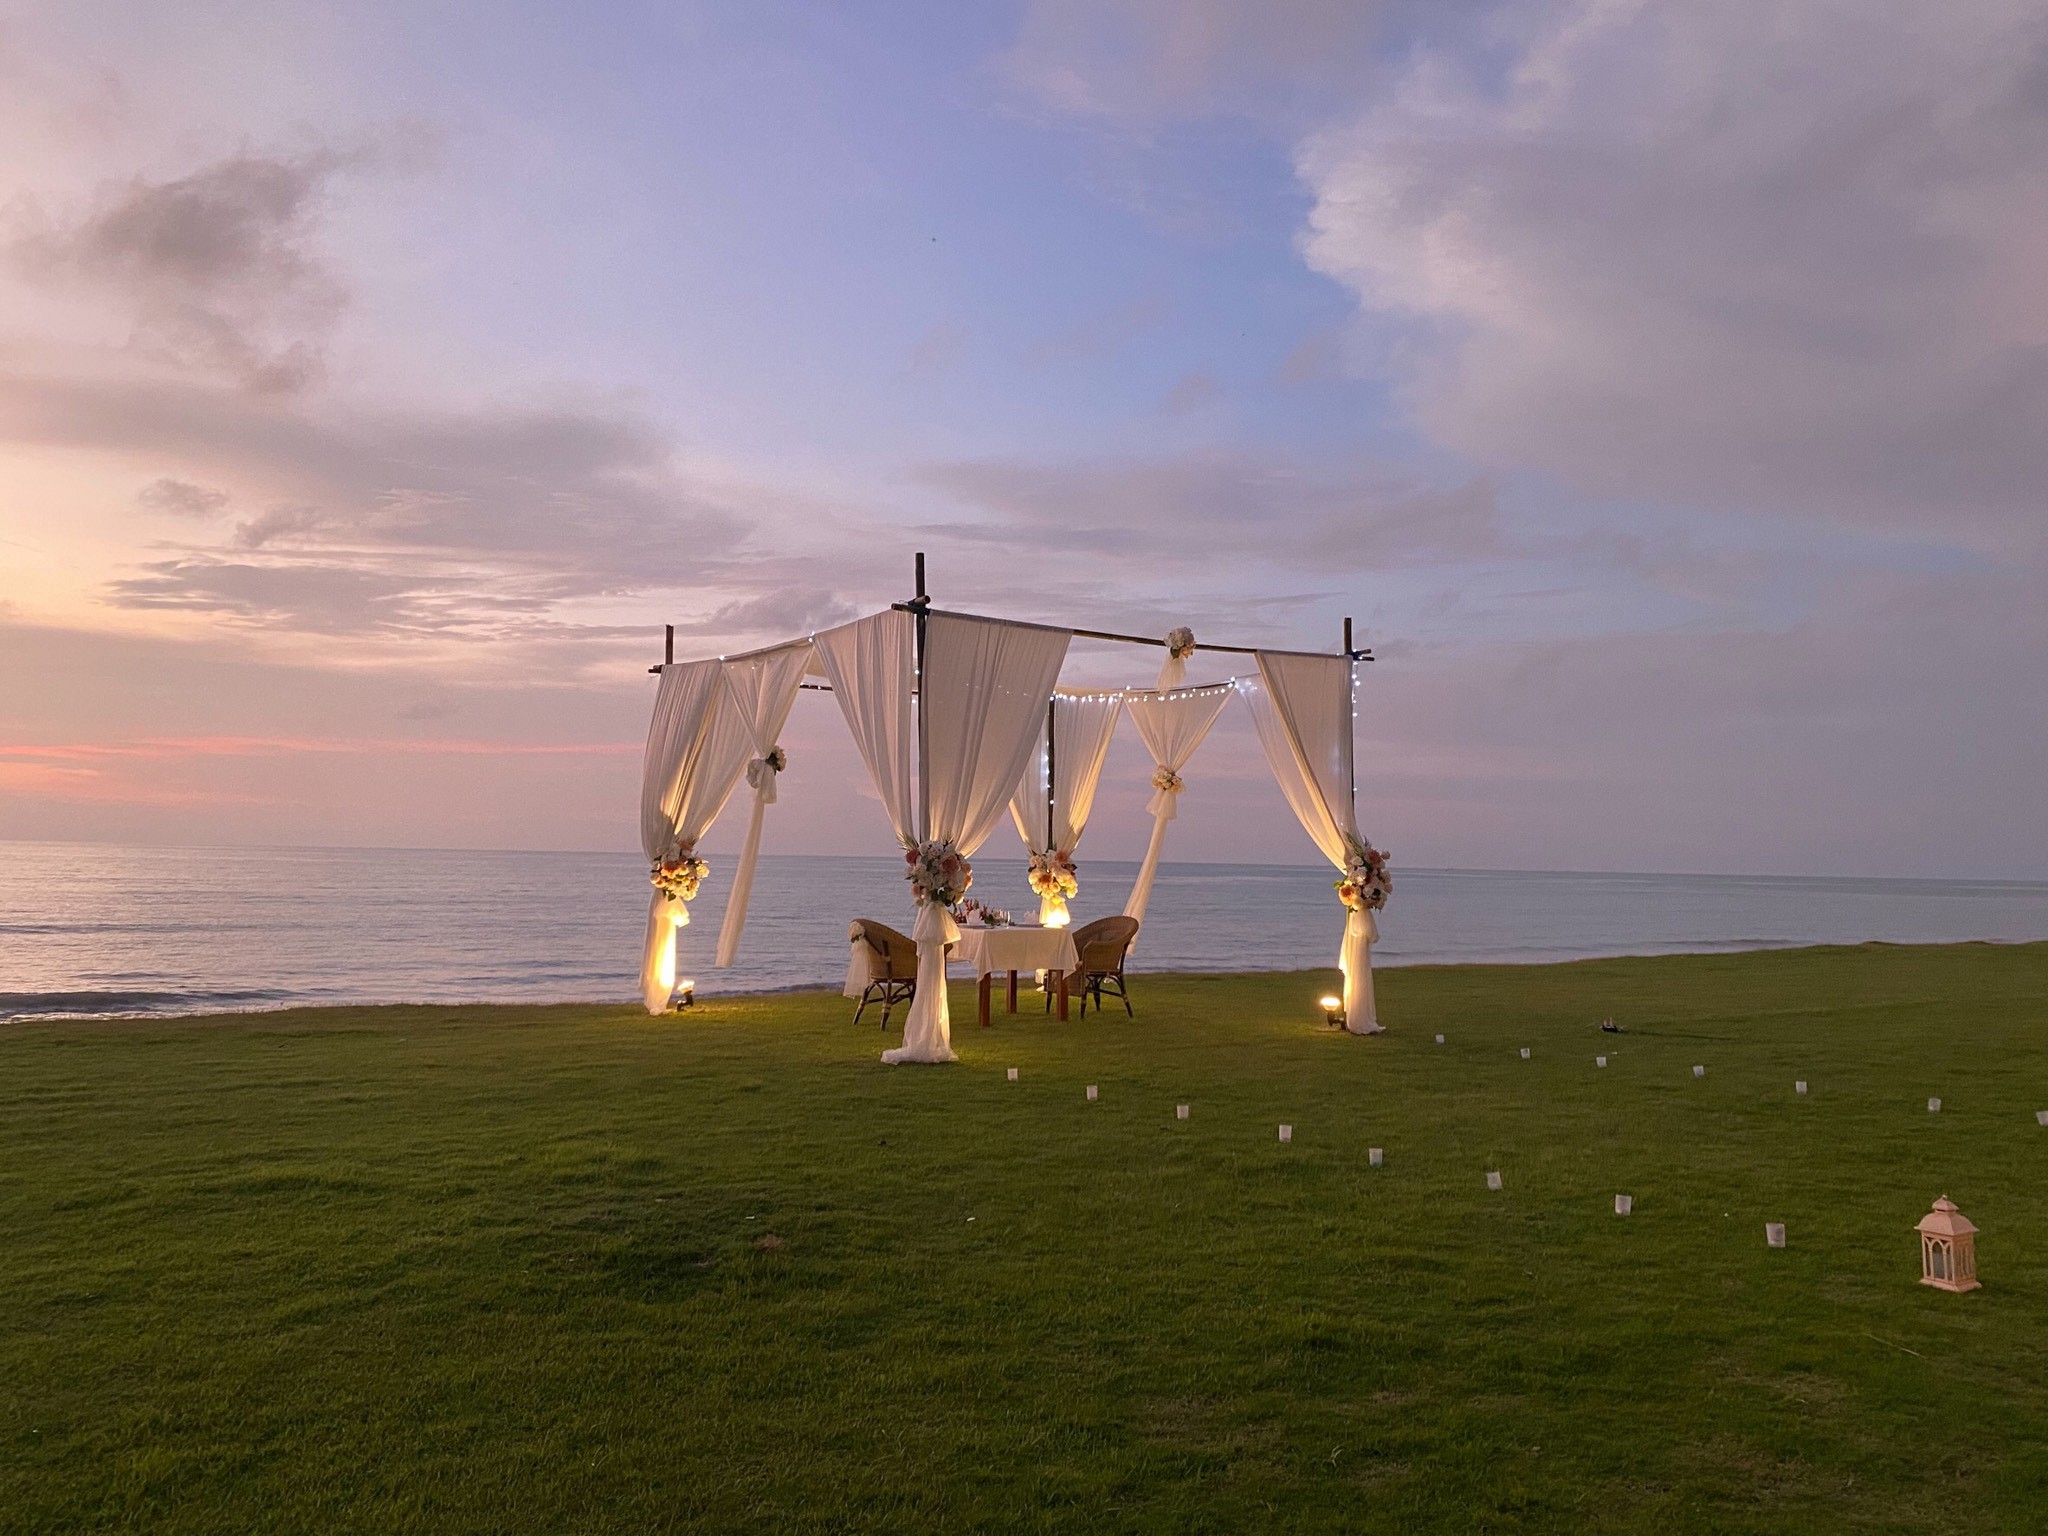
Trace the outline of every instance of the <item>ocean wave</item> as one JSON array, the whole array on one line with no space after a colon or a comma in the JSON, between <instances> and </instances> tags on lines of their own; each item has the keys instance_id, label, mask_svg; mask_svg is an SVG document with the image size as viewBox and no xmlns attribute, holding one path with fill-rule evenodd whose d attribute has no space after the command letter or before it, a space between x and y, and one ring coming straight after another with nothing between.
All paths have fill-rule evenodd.
<instances>
[{"instance_id":1,"label":"ocean wave","mask_svg":"<svg viewBox=\"0 0 2048 1536\"><path fill-rule=\"evenodd\" d=\"M112 989L79 989L36 992L0 992L0 1023L40 1018L76 1019L167 1016L281 1007L313 1000L275 989L176 990Z\"/></svg>"}]
</instances>

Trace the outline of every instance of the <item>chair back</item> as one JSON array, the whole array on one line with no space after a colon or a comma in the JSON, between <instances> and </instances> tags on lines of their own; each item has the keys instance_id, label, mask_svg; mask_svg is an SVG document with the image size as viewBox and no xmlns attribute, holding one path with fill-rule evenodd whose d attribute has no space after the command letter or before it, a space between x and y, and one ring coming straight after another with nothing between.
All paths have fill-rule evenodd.
<instances>
[{"instance_id":1,"label":"chair back","mask_svg":"<svg viewBox=\"0 0 2048 1536\"><path fill-rule=\"evenodd\" d=\"M1124 958L1140 928L1139 920L1125 915L1113 915L1094 920L1074 930L1072 937L1079 957L1079 971L1086 973L1121 975Z\"/></svg>"},{"instance_id":2,"label":"chair back","mask_svg":"<svg viewBox=\"0 0 2048 1536\"><path fill-rule=\"evenodd\" d=\"M908 936L874 920L858 919L850 923L851 937L867 944L870 980L915 980L917 972L916 946Z\"/></svg>"}]
</instances>

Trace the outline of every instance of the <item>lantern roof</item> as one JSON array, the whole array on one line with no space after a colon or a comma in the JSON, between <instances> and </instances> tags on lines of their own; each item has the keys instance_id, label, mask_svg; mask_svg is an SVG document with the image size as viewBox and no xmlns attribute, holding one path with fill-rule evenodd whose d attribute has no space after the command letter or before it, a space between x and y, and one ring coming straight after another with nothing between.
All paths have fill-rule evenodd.
<instances>
[{"instance_id":1,"label":"lantern roof","mask_svg":"<svg viewBox=\"0 0 2048 1536\"><path fill-rule=\"evenodd\" d=\"M1917 1230L1924 1234L1942 1237L1955 1237L1973 1234L1979 1229L1961 1214L1957 1206L1944 1195L1937 1199L1930 1213L1918 1223Z\"/></svg>"}]
</instances>

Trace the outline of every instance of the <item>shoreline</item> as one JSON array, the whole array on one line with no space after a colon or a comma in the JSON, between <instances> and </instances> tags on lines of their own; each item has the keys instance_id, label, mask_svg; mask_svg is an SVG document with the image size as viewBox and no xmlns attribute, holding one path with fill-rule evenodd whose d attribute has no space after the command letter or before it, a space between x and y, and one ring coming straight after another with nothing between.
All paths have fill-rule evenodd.
<instances>
[{"instance_id":1,"label":"shoreline","mask_svg":"<svg viewBox=\"0 0 2048 1536\"><path fill-rule=\"evenodd\" d=\"M566 997L303 1000L284 999L260 1005L163 1010L78 1011L52 1010L0 1014L0 1029L46 1023L196 1022L244 1019L286 1013L412 1008L439 1009L641 1009L638 997L628 993L617 998ZM1905 943L1888 940L1866 940L1850 943L1762 942L1712 948L1670 948L1615 950L1538 960L1489 958L1448 960L1376 961L1373 972L1519 971L1537 973L1570 967L1621 961L1685 961L1822 952L1914 951L1951 952L1973 947L2008 949L2048 946L2048 939L1972 939ZM1167 982L1278 978L1288 976L1324 977L1338 972L1335 964L1320 967L1132 970L1133 979ZM699 992L699 1008L719 1003L837 995L837 982L822 980L788 985ZM972 988L972 978L953 974L950 986Z\"/></svg>"}]
</instances>

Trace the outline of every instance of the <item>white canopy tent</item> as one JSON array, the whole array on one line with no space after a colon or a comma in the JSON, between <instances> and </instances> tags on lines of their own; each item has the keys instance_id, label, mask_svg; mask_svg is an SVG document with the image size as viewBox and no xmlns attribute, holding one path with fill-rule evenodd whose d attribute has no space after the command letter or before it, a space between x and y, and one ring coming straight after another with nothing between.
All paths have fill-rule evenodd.
<instances>
[{"instance_id":1,"label":"white canopy tent","mask_svg":"<svg viewBox=\"0 0 2048 1536\"><path fill-rule=\"evenodd\" d=\"M1371 656L1352 647L1347 618L1342 652L1329 654L1208 646L1255 657L1258 675L1195 688L1180 686L1195 638L1183 628L1161 640L936 611L925 596L923 555L917 556L917 598L861 620L743 656L675 664L671 628L643 765L642 838L655 883L642 966L642 996L650 1014L666 1011L676 984L677 936L705 870L695 848L744 775L753 791L751 818L718 946L717 964L731 965L740 945L764 817L784 765L777 739L800 687L832 691L902 849L916 905L917 986L901 1046L883 1054L888 1063L953 1061L945 981L945 950L960 937L952 915L972 880L970 861L1008 809L1034 858L1070 861L1087 823L1116 721L1128 709L1154 759L1153 834L1125 912L1141 921L1186 764L1234 691L1245 697L1282 794L1313 841L1342 873L1337 888L1348 910L1342 951L1345 1026L1357 1033L1378 1033L1369 972L1375 910L1386 898L1384 859L1357 830L1353 733L1356 663ZM1168 657L1154 689L1062 693L1056 684L1075 637L1167 646ZM1046 898L1042 918L1064 918L1064 900Z\"/></svg>"}]
</instances>

